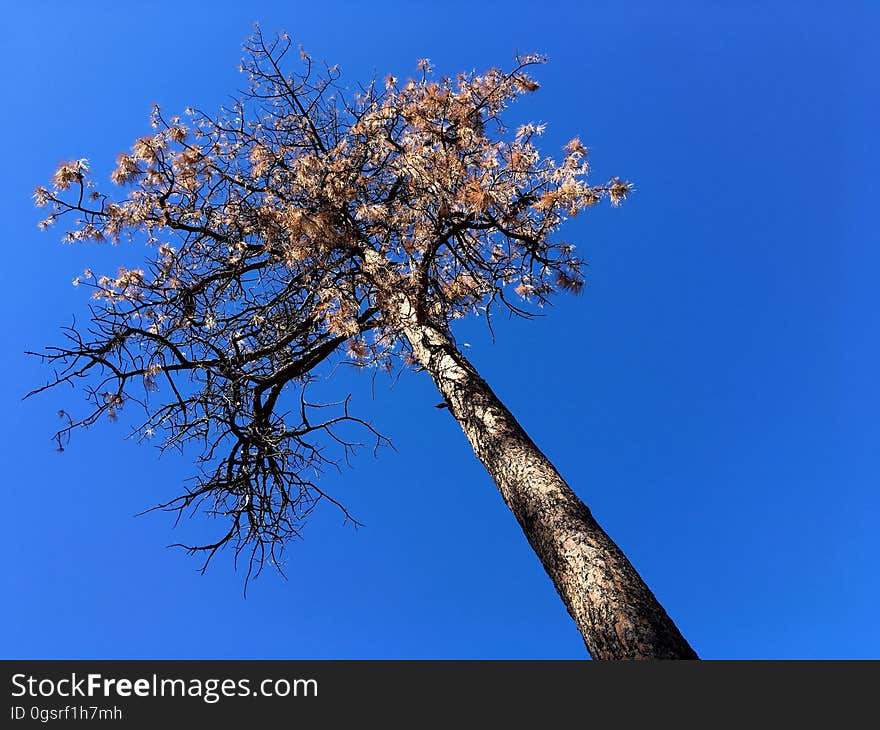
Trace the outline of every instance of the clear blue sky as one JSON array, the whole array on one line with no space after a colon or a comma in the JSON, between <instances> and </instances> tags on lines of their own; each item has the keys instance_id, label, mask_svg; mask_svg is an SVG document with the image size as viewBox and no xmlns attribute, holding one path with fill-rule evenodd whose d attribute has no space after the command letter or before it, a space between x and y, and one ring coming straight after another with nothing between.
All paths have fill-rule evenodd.
<instances>
[{"instance_id":1,"label":"clear blue sky","mask_svg":"<svg viewBox=\"0 0 880 730\"><path fill-rule=\"evenodd\" d=\"M22 352L58 341L60 325L85 316L88 295L69 283L87 265L103 270L143 257L141 251L60 244L58 230L40 234L30 195L62 159L87 157L105 177L115 156L143 132L154 100L172 114L190 105L213 109L244 81L237 72L241 44L257 19L267 31L285 29L315 56L340 65L351 82L390 72L404 78L425 55L444 73L508 63L516 50L546 52L552 62L538 71L542 90L512 109L512 119L545 121L548 153L577 133L590 148L597 183L614 174L633 180L638 190L622 208L589 211L564 232L590 261L590 284L583 296L561 300L542 321L501 323L494 346L478 325L461 332L478 367L636 565L700 655L710 658L880 658L878 547L880 312L877 282L878 6L872 3L750 2L516 2L499 3L117 2L5 3L0 43L5 106L0 123L6 144L0 188L3 243L2 474L4 515L0 655L7 658L577 658L585 655L579 635L493 486L423 374L406 374L394 385L350 379L355 401L396 444L377 459L363 451L352 469L326 483L367 526L355 532L324 511L288 553L288 580L267 571L242 598L242 576L223 555L203 578L192 558L164 546L211 527L198 520L172 531L167 515L131 516L173 492L192 467L186 456L159 459L154 449L123 441L124 429L111 423L77 435L64 455L51 448L57 408L80 404L78 392L62 391L22 403L20 397L49 374Z\"/></svg>"}]
</instances>

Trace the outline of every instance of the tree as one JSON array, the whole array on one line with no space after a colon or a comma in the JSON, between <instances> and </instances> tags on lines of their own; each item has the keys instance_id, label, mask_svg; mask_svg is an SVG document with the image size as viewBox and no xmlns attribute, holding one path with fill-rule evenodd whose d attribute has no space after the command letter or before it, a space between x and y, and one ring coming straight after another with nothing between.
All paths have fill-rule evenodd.
<instances>
[{"instance_id":1,"label":"tree","mask_svg":"<svg viewBox=\"0 0 880 730\"><path fill-rule=\"evenodd\" d=\"M244 47L249 88L215 115L187 109L188 125L153 108L153 130L120 155L111 180L129 191L115 199L95 189L86 159L61 164L49 188L36 188L36 203L53 208L43 226L65 219L68 241L140 240L153 247L145 269L120 269L114 277L86 272L74 282L93 289L89 327L65 329L67 343L38 353L55 366L55 378L34 393L64 383L83 382L90 409L80 417L61 412L66 424L55 436L62 451L72 431L134 406L144 413L136 434L162 436L162 448L198 445L198 474L183 495L156 507L182 512L200 508L229 519L226 530L211 544L182 546L209 559L225 545L247 558L248 577L273 562L319 502L332 502L350 519L347 509L319 486L316 473L354 448L351 426L365 428L378 447L385 438L350 411L348 397L334 403L312 402L306 393L323 362L345 360L365 368L388 367L397 359L429 374L541 560L594 658L697 657L637 572L455 344L452 321L477 311L489 318L498 309L527 318L556 292L581 290L583 261L555 233L565 219L608 198L618 205L631 186L614 177L605 185L588 185L584 146L573 138L559 163L541 155L534 145L543 128L529 123L509 132L501 114L516 97L538 89L528 72L544 58L520 55L512 69L435 79L428 60L419 61L419 77L402 82L390 76L349 95L340 85L337 67L317 67L301 50L302 70L292 75L283 68L292 45L286 34L267 40L258 30Z\"/></svg>"}]
</instances>

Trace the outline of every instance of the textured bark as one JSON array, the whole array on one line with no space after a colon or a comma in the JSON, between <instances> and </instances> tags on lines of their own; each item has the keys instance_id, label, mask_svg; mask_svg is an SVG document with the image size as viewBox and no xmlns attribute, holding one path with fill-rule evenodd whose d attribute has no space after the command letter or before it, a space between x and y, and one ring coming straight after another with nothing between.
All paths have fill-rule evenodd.
<instances>
[{"instance_id":1,"label":"textured bark","mask_svg":"<svg viewBox=\"0 0 880 730\"><path fill-rule=\"evenodd\" d=\"M437 328L420 323L404 303L401 310L402 330L411 345L415 359L432 377L451 412L462 427L477 457L485 466L518 521L580 631L591 656L596 659L694 659L698 657L624 554L594 519L589 509L576 495L479 374L445 334Z\"/></svg>"}]
</instances>

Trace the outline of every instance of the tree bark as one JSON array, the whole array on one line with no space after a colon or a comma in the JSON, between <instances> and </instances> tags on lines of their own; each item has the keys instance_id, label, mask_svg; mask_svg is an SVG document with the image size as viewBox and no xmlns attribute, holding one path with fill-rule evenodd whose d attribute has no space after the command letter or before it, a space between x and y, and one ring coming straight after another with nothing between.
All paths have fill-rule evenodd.
<instances>
[{"instance_id":1,"label":"tree bark","mask_svg":"<svg viewBox=\"0 0 880 730\"><path fill-rule=\"evenodd\" d=\"M698 659L696 654L624 554L599 525L585 504L581 501L479 374L442 330L419 322L407 306L401 307L402 331L411 346L415 360L430 374L455 419L459 422L477 457L487 469L543 565L581 633L593 659Z\"/></svg>"}]
</instances>

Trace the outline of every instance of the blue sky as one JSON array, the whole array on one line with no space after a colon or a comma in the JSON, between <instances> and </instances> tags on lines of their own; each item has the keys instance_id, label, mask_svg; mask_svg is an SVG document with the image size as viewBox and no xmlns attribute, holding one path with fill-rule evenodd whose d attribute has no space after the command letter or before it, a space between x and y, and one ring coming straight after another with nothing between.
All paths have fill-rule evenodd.
<instances>
[{"instance_id":1,"label":"blue sky","mask_svg":"<svg viewBox=\"0 0 880 730\"><path fill-rule=\"evenodd\" d=\"M478 321L459 330L476 365L635 564L697 651L706 658L875 658L880 657L878 535L880 309L876 281L880 252L875 219L878 109L877 5L854 2L831 7L810 2L330 3L97 3L7 3L0 37L7 102L0 123L6 144L0 190L5 251L2 379L3 555L0 656L18 658L583 658L581 638L513 520L449 414L431 407L438 399L425 374L405 374L395 383L346 380L359 406L396 444L376 459L363 451L351 469L326 481L366 526L356 531L323 511L287 553L287 580L266 571L242 597L242 577L222 555L204 577L193 560L166 545L211 529L199 519L173 530L167 515L132 516L173 491L192 472L189 455L159 458L154 449L124 440L124 429L109 423L80 434L61 456L51 448L57 408L77 406L80 394L64 390L22 403L21 395L48 379L48 370L22 353L58 341L60 326L86 314L87 294L69 283L86 265L102 271L143 257L143 251L59 243L60 232L39 233L30 195L62 159L87 157L105 177L116 154L147 130L151 102L177 114L189 105L214 109L244 82L237 71L241 45L256 20L268 31L285 29L314 56L340 65L348 81L414 73L416 59L429 56L442 74L508 63L516 51L548 53L551 62L537 73L543 89L512 108L512 120L547 122L543 150L551 152L577 133L590 148L596 183L616 174L635 182L637 190L621 209L593 209L564 232L590 262L590 283L582 297L562 299L537 322L500 322L493 345Z\"/></svg>"}]
</instances>

